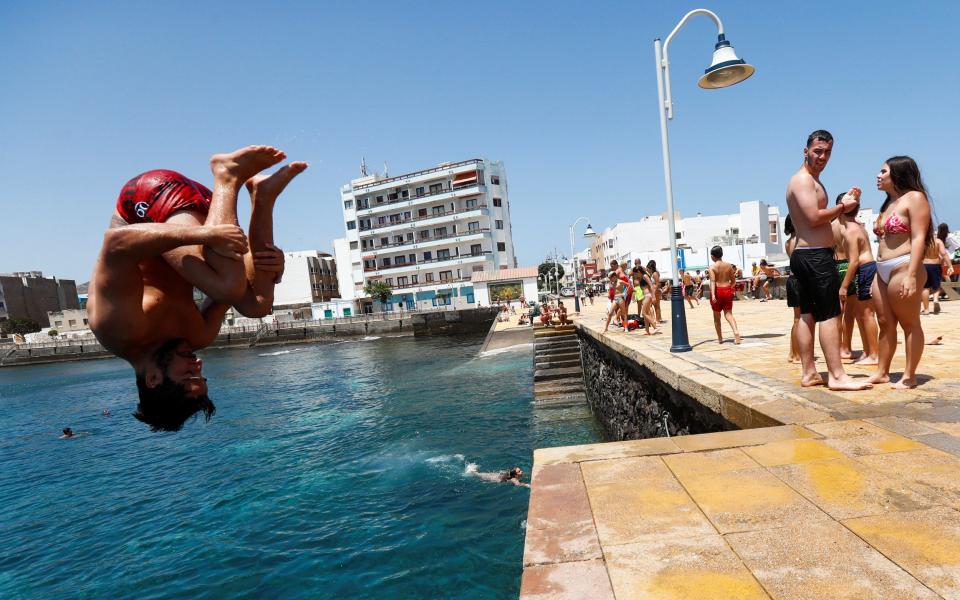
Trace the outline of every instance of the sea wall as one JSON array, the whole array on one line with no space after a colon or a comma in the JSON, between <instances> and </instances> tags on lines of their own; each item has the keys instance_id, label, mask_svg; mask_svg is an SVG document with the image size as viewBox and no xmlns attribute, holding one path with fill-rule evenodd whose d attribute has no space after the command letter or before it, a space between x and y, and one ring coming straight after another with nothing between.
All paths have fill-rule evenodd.
<instances>
[{"instance_id":1,"label":"sea wall","mask_svg":"<svg viewBox=\"0 0 960 600\"><path fill-rule=\"evenodd\" d=\"M737 429L716 411L658 378L651 370L578 329L581 351L586 397L596 418L601 422L610 438L616 440L630 440L654 437L695 434Z\"/></svg>"},{"instance_id":2,"label":"sea wall","mask_svg":"<svg viewBox=\"0 0 960 600\"><path fill-rule=\"evenodd\" d=\"M474 334L487 333L499 311L497 307L485 307L481 308L414 314L411 321L416 336L427 335Z\"/></svg>"}]
</instances>

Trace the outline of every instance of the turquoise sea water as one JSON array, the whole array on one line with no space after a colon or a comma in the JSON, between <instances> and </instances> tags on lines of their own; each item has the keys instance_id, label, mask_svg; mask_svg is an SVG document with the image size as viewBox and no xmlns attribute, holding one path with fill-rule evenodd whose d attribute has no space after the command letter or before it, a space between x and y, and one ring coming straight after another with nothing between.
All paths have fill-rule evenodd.
<instances>
[{"instance_id":1,"label":"turquoise sea water","mask_svg":"<svg viewBox=\"0 0 960 600\"><path fill-rule=\"evenodd\" d=\"M532 408L532 360L529 348L478 358L479 338L384 338L334 344L209 351L202 355L218 413L208 425L197 420L178 434L152 434L129 415L136 401L131 369L122 361L110 360L0 370L0 597L178 598L516 598L519 586L529 489L482 481L472 471L495 471L518 465L529 475L533 448L597 441L600 432L584 421L547 418ZM86 433L66 441L57 438L64 426Z\"/></svg>"}]
</instances>

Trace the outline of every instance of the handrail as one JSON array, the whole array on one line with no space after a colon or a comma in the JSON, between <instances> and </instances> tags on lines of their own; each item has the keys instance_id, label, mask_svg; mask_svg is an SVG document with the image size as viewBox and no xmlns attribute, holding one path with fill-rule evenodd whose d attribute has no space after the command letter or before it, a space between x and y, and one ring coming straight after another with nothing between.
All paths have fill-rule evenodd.
<instances>
[{"instance_id":1,"label":"handrail","mask_svg":"<svg viewBox=\"0 0 960 600\"><path fill-rule=\"evenodd\" d=\"M404 268L416 265L423 264L471 258L485 256L493 253L492 249L478 253L460 254L449 256L444 258L440 258L421 260L413 262L407 262L399 264L383 265L375 267L365 267L364 270L365 273L387 269L392 269L400 267Z\"/></svg>"},{"instance_id":2,"label":"handrail","mask_svg":"<svg viewBox=\"0 0 960 600\"><path fill-rule=\"evenodd\" d=\"M439 213L434 213L424 216L413 217L392 222L385 223L381 225L373 226L368 228L358 227L359 231L364 233L373 232L379 229L436 218L440 218L452 215L456 215L481 209L488 208L488 204L479 204L474 206L461 209L457 209L450 211L443 211Z\"/></svg>"},{"instance_id":3,"label":"handrail","mask_svg":"<svg viewBox=\"0 0 960 600\"><path fill-rule=\"evenodd\" d=\"M483 188L485 185L477 181L473 181L467 184L454 185L450 187L441 188L438 192L428 192L424 194L411 196L374 204L363 207L357 206L355 215L359 218L369 216L382 209L392 207L397 204L403 204L406 206L398 206L393 209L401 209L414 206L420 201L451 193L463 191L472 187ZM477 194L481 194L484 190L478 189Z\"/></svg>"},{"instance_id":4,"label":"handrail","mask_svg":"<svg viewBox=\"0 0 960 600\"><path fill-rule=\"evenodd\" d=\"M379 254L375 251L385 248L394 248L409 245L423 244L435 241L458 237L463 237L485 233L492 231L488 227L466 231L468 232L456 232L444 236L415 239L411 241L396 242L385 245L381 245L374 248L368 248L367 251L373 251L373 254L363 255L361 257L365 260L376 257Z\"/></svg>"}]
</instances>

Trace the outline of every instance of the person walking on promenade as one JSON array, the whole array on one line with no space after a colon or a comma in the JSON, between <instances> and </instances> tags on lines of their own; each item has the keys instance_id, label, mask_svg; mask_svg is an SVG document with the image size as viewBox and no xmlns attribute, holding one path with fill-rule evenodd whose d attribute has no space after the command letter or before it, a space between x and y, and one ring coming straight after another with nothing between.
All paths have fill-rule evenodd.
<instances>
[{"instance_id":1,"label":"person walking on promenade","mask_svg":"<svg viewBox=\"0 0 960 600\"><path fill-rule=\"evenodd\" d=\"M693 296L694 292L694 285L690 273L682 269L680 271L684 299L688 302L691 309L695 307L693 303L695 299ZM697 300L697 305L699 305L699 300Z\"/></svg>"},{"instance_id":2,"label":"person walking on promenade","mask_svg":"<svg viewBox=\"0 0 960 600\"><path fill-rule=\"evenodd\" d=\"M788 357L788 362L792 363L801 362L797 341L797 329L800 319L800 302L796 276L791 272L786 282L786 292L787 306L793 310L793 323L790 335L790 351ZM797 241L796 232L791 218L789 215L785 218L784 225L784 232L788 237L785 243L785 250L788 256L791 256L796 246Z\"/></svg>"},{"instance_id":3,"label":"person walking on promenade","mask_svg":"<svg viewBox=\"0 0 960 600\"><path fill-rule=\"evenodd\" d=\"M819 178L830 158L833 145L833 136L825 130L817 130L809 135L803 152L804 163L788 182L786 197L789 214L797 233L797 244L790 257L791 271L796 275L802 317L796 331L802 366L801 386L807 387L824 384L816 368L813 350L815 328L818 322L820 344L828 369L827 386L833 390L860 390L872 387L870 383L856 381L845 372L840 356L839 319L841 312L839 293L840 282L833 259L833 236L831 221L842 212L848 211L857 204L860 192L858 188L851 188L838 206L828 207L828 196Z\"/></svg>"},{"instance_id":4,"label":"person walking on promenade","mask_svg":"<svg viewBox=\"0 0 960 600\"><path fill-rule=\"evenodd\" d=\"M770 281L779 278L780 272L768 264L767 259L761 259L758 273L755 280L754 286L762 288L763 298L759 301L764 302L772 300L772 296L769 290Z\"/></svg>"},{"instance_id":5,"label":"person walking on promenade","mask_svg":"<svg viewBox=\"0 0 960 600\"><path fill-rule=\"evenodd\" d=\"M938 236L934 237L932 242L926 249L923 262L926 273L926 280L922 294L922 306L921 315L929 314L930 293L934 295L934 314L939 314L940 310L939 298L941 293L942 279L945 271L948 277L954 273L951 261L938 231Z\"/></svg>"},{"instance_id":6,"label":"person walking on promenade","mask_svg":"<svg viewBox=\"0 0 960 600\"><path fill-rule=\"evenodd\" d=\"M879 236L879 254L877 264L877 294L875 298L880 329L879 342L879 365L869 380L874 383L890 382L889 369L897 343L897 324L903 329L905 339L906 363L902 378L891 386L895 389L913 388L917 386L916 371L923 353L924 334L920 320L920 297L925 274L922 264L925 249L933 243L933 224L927 190L923 183L919 168L914 160L908 156L893 156L884 163L877 177L877 188L887 194L873 231Z\"/></svg>"},{"instance_id":7,"label":"person walking on promenade","mask_svg":"<svg viewBox=\"0 0 960 600\"><path fill-rule=\"evenodd\" d=\"M607 315L604 333L608 331L611 320L615 314L619 315L624 333L628 333L626 307L629 302L629 296L627 295L628 287L626 283L617 275L616 271L611 270L608 277L611 291L611 304L608 310Z\"/></svg>"},{"instance_id":8,"label":"person walking on promenade","mask_svg":"<svg viewBox=\"0 0 960 600\"><path fill-rule=\"evenodd\" d=\"M661 307L661 303L663 296L661 277L654 260L649 260L646 266L646 269L653 282L653 290L654 294L653 303L655 317L658 324L666 322L662 318Z\"/></svg>"},{"instance_id":9,"label":"person walking on promenade","mask_svg":"<svg viewBox=\"0 0 960 600\"><path fill-rule=\"evenodd\" d=\"M741 344L741 336L735 319L732 313L735 281L735 269L733 265L722 260L723 252L722 247L714 246L710 252L713 263L709 269L709 280L710 300L715 328L718 338L718 343L723 344L723 339L720 319L721 311L731 327L734 334L735 344Z\"/></svg>"},{"instance_id":10,"label":"person walking on promenade","mask_svg":"<svg viewBox=\"0 0 960 600\"><path fill-rule=\"evenodd\" d=\"M878 361L878 329L871 291L876 272L876 265L867 233L863 225L856 220L859 207L840 214L834 223L835 232L839 235L837 254L838 273L842 279L840 289L840 298L842 306L841 358L852 358L852 351L851 347L854 321L856 322L860 333L863 354L853 363L859 365L876 365ZM840 256L846 259L841 269ZM842 194L836 198L838 205L842 200Z\"/></svg>"}]
</instances>

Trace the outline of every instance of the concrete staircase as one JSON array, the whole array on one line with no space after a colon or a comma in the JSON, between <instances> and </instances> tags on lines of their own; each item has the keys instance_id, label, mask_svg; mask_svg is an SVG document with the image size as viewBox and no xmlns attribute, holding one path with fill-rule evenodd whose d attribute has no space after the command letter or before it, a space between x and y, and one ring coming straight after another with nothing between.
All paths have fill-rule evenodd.
<instances>
[{"instance_id":1,"label":"concrete staircase","mask_svg":"<svg viewBox=\"0 0 960 600\"><path fill-rule=\"evenodd\" d=\"M561 406L582 405L586 401L584 389L579 342L574 325L539 328L534 329L534 394L536 406Z\"/></svg>"}]
</instances>

